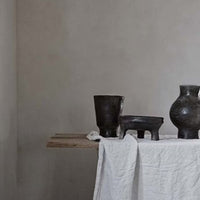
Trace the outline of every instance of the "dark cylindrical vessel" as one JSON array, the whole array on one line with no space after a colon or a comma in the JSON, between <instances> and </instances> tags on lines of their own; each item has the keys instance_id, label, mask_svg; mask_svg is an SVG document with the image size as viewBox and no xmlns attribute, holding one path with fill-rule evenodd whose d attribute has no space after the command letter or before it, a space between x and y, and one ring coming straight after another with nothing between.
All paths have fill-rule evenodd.
<instances>
[{"instance_id":1,"label":"dark cylindrical vessel","mask_svg":"<svg viewBox=\"0 0 200 200\"><path fill-rule=\"evenodd\" d=\"M94 98L95 109L96 115L96 123L100 130L100 135L104 137L116 137L117 135L117 129L119 125L119 118L121 114L123 107L124 96L108 95L95 95Z\"/></svg>"},{"instance_id":2,"label":"dark cylindrical vessel","mask_svg":"<svg viewBox=\"0 0 200 200\"><path fill-rule=\"evenodd\" d=\"M181 85L180 88L180 95L171 107L170 112L170 116L171 120L173 123L178 129L178 138L191 139L199 139L198 132L200 128L200 101L198 96L200 88L200 86L192 85Z\"/></svg>"}]
</instances>

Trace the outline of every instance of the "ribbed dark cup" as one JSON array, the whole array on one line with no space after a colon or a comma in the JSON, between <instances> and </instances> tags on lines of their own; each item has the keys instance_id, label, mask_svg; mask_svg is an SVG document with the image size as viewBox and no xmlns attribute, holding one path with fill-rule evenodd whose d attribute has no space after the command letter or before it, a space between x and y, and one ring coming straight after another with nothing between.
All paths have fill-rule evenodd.
<instances>
[{"instance_id":1,"label":"ribbed dark cup","mask_svg":"<svg viewBox=\"0 0 200 200\"><path fill-rule=\"evenodd\" d=\"M117 129L119 125L119 118L123 108L123 104L124 98L123 96L103 95L95 95L94 97L94 101L96 116L96 123L100 130L100 135L104 137L116 137L117 135Z\"/></svg>"}]
</instances>

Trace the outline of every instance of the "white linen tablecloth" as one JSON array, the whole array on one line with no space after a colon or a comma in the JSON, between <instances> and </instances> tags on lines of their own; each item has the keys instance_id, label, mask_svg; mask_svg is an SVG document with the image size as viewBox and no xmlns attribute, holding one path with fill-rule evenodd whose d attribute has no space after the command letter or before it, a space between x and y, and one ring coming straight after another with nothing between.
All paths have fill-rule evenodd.
<instances>
[{"instance_id":1,"label":"white linen tablecloth","mask_svg":"<svg viewBox=\"0 0 200 200\"><path fill-rule=\"evenodd\" d=\"M111 198L110 196L106 196L105 190L110 191L110 185L117 188L118 184L121 184L119 185L125 189L120 191L125 191L127 186L121 186L124 182L109 182L105 189L103 185L107 184L107 180L112 180L115 178L109 179L110 173L105 174L101 178L101 182L102 184L96 185L95 191L101 191L102 197L98 198L94 195L94 200L170 200L200 200L200 140L192 140L176 139L172 136L162 137L161 135L161 140L157 141L152 141L149 139L137 139L137 144L130 143L134 146L137 145L137 149L132 146L132 152L134 156L136 152L137 161L135 169L130 172L135 174L129 174L126 178L125 184L128 181L133 184L131 194L125 197L123 192L116 191L116 195ZM118 170L117 166L120 161L120 157L107 154L104 152L100 165L107 171ZM112 139L109 142L109 148L112 148L112 152L118 149L117 145L112 145ZM127 156L126 160L131 160L131 154L129 150L125 149L129 152L120 155ZM110 165L105 164L109 159L113 165L111 170ZM127 173L125 169L121 175L124 179L123 173ZM106 148L104 141L104 149ZM133 155L132 159L136 159ZM117 160L113 160L113 158L117 158ZM121 192L123 196L120 195ZM101 145L100 150L101 152Z\"/></svg>"},{"instance_id":2,"label":"white linen tablecloth","mask_svg":"<svg viewBox=\"0 0 200 200\"><path fill-rule=\"evenodd\" d=\"M133 187L135 171L137 155L137 142L135 138L128 134L127 134L123 140L115 139L106 139L102 138L99 145L99 157L97 169L96 181L94 195L93 200L121 200L125 199L128 200L133 198Z\"/></svg>"}]
</instances>

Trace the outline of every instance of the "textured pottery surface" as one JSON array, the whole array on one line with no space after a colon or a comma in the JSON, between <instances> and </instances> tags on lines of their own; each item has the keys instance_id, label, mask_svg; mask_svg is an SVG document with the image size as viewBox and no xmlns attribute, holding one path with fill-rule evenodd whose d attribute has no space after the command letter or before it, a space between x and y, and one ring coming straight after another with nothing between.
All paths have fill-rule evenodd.
<instances>
[{"instance_id":1,"label":"textured pottery surface","mask_svg":"<svg viewBox=\"0 0 200 200\"><path fill-rule=\"evenodd\" d=\"M95 95L94 97L94 101L96 114L96 118L97 126L99 127L100 131L100 135L104 137L116 137L117 135L117 129L119 125L119 118L121 114L123 107L124 96L102 95Z\"/></svg>"},{"instance_id":2,"label":"textured pottery surface","mask_svg":"<svg viewBox=\"0 0 200 200\"><path fill-rule=\"evenodd\" d=\"M164 121L165 120L161 117L140 116L138 116L126 115L120 117L120 125L121 131L120 138L123 138L128 130L137 130L138 134L138 138L144 138L144 135L145 131L150 131L152 140L159 140L159 129L163 123Z\"/></svg>"},{"instance_id":3,"label":"textured pottery surface","mask_svg":"<svg viewBox=\"0 0 200 200\"><path fill-rule=\"evenodd\" d=\"M198 139L198 132L200 128L200 101L198 96L199 92L200 86L190 85L181 85L180 88L180 95L177 99L173 104L170 110L170 116L171 120L173 123L178 129L178 138L191 139Z\"/></svg>"}]
</instances>

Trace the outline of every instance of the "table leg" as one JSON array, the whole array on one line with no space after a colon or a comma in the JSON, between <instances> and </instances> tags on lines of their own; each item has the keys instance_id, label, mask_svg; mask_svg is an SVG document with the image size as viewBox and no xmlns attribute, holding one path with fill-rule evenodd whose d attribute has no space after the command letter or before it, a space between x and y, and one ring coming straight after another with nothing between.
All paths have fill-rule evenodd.
<instances>
[{"instance_id":1,"label":"table leg","mask_svg":"<svg viewBox=\"0 0 200 200\"><path fill-rule=\"evenodd\" d=\"M137 137L140 138L144 138L144 133L146 132L142 130L138 130L137 133Z\"/></svg>"},{"instance_id":2,"label":"table leg","mask_svg":"<svg viewBox=\"0 0 200 200\"><path fill-rule=\"evenodd\" d=\"M159 133L157 129L156 130L152 130L151 133L151 140L155 140L155 141L159 140Z\"/></svg>"}]
</instances>

